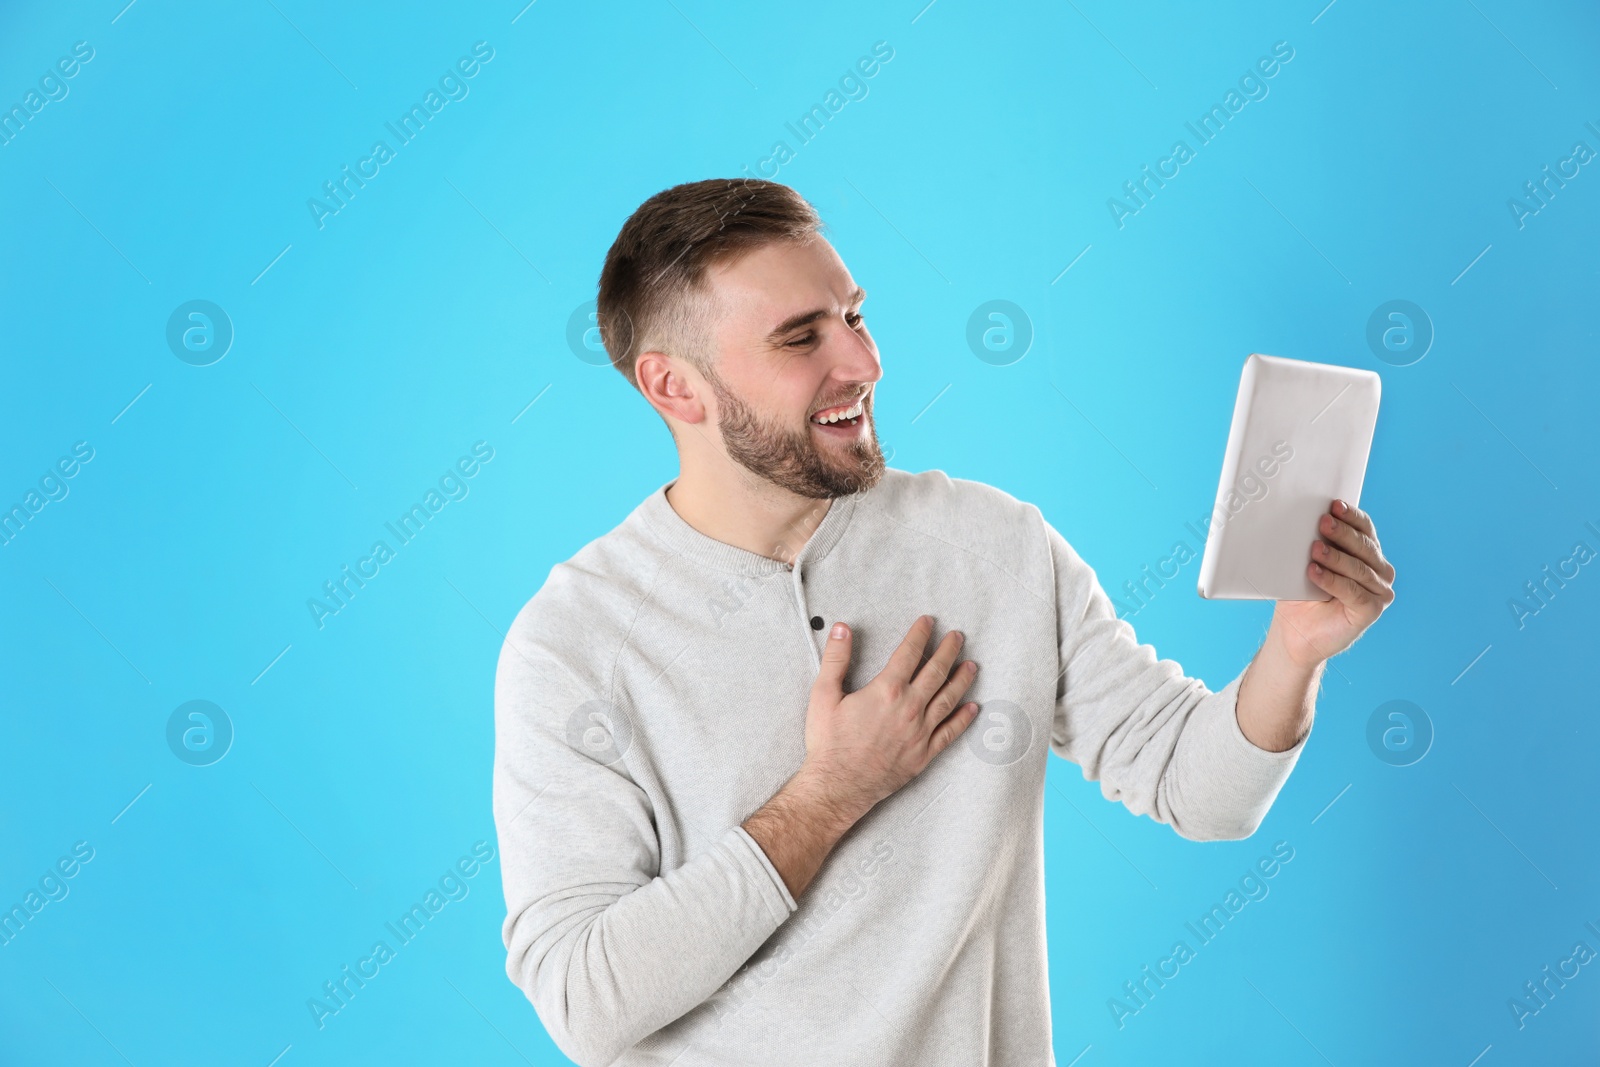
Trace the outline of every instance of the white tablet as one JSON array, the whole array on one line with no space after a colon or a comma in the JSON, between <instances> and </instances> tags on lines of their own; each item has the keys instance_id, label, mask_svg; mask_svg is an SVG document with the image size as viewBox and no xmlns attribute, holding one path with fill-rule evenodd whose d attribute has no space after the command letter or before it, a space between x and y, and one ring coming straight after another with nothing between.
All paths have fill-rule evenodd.
<instances>
[{"instance_id":1,"label":"white tablet","mask_svg":"<svg viewBox=\"0 0 1600 1067\"><path fill-rule=\"evenodd\" d=\"M1374 371L1254 354L1244 365L1198 581L1199 595L1211 599L1331 600L1307 575L1312 543L1320 538L1319 521L1336 497L1358 507L1379 405L1382 380Z\"/></svg>"}]
</instances>

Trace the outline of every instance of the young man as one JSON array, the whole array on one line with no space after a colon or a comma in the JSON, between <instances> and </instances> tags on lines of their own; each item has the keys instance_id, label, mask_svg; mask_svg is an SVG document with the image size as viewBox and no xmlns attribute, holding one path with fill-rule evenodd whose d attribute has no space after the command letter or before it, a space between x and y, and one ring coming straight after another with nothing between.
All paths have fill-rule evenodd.
<instances>
[{"instance_id":1,"label":"young man","mask_svg":"<svg viewBox=\"0 0 1600 1067\"><path fill-rule=\"evenodd\" d=\"M1323 661L1353 643L1392 599L1392 576L1367 515L1334 502L1307 568L1331 601L1279 602L1263 646L1243 674L1215 693L1156 655L1113 610L1091 569L1033 506L981 483L886 468L872 422L873 391L884 370L860 309L865 296L825 238L814 210L789 187L759 180L711 180L676 186L649 199L627 221L605 259L598 297L598 320L611 360L666 422L678 447L681 474L552 573L514 621L497 665L494 801L507 903L507 967L559 1047L580 1065L1053 1064L1045 952L1042 811L1047 753L1076 762L1107 796L1193 840L1242 839L1258 827L1306 743Z\"/></svg>"}]
</instances>

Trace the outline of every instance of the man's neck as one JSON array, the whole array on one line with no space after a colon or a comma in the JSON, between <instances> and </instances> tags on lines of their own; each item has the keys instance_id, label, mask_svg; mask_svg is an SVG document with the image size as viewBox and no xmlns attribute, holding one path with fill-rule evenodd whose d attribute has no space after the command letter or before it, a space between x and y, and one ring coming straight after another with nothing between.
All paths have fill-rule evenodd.
<instances>
[{"instance_id":1,"label":"man's neck","mask_svg":"<svg viewBox=\"0 0 1600 1067\"><path fill-rule=\"evenodd\" d=\"M792 562L826 516L833 500L804 497L764 482L761 488L722 483L712 484L680 474L667 491L668 502L685 522L702 534L720 542L787 563Z\"/></svg>"}]
</instances>

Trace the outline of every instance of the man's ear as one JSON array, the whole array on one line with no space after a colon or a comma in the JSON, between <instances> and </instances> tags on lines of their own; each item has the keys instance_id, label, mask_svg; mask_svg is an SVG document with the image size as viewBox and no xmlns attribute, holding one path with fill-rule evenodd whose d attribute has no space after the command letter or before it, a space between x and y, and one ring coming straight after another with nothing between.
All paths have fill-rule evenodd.
<instances>
[{"instance_id":1,"label":"man's ear","mask_svg":"<svg viewBox=\"0 0 1600 1067\"><path fill-rule=\"evenodd\" d=\"M660 351L647 351L639 354L635 366L635 375L641 392L652 406L665 417L689 424L695 424L705 420L709 415L702 399L706 386L700 377L685 362Z\"/></svg>"}]
</instances>

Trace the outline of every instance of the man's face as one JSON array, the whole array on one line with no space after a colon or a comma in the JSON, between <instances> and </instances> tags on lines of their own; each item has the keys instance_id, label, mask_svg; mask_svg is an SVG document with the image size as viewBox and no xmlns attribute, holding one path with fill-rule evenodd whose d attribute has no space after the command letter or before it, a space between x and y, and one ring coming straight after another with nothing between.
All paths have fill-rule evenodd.
<instances>
[{"instance_id":1,"label":"man's face","mask_svg":"<svg viewBox=\"0 0 1600 1067\"><path fill-rule=\"evenodd\" d=\"M708 380L715 398L713 415L728 456L759 477L801 496L822 499L852 494L872 487L881 479L886 465L872 420L873 385L882 375L878 352L859 310L864 297L830 244L819 236L805 242L778 241L708 271L716 355ZM843 408L860 413L825 425L816 421Z\"/></svg>"}]
</instances>

